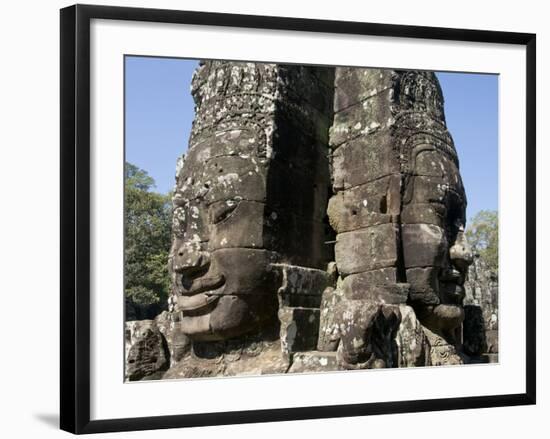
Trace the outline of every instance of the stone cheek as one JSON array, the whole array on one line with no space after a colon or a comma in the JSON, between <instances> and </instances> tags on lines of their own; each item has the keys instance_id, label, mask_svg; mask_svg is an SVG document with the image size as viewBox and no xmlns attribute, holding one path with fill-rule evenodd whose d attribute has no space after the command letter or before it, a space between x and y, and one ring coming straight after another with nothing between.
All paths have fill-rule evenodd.
<instances>
[{"instance_id":1,"label":"stone cheek","mask_svg":"<svg viewBox=\"0 0 550 439\"><path fill-rule=\"evenodd\" d=\"M436 305L440 303L439 269L435 267L421 267L417 268L410 268L406 270L407 280L410 286L410 299L415 302L427 305Z\"/></svg>"},{"instance_id":2,"label":"stone cheek","mask_svg":"<svg viewBox=\"0 0 550 439\"><path fill-rule=\"evenodd\" d=\"M261 203L242 200L235 203L235 206L228 206L227 201L220 201L222 212L218 214L222 218L212 224L209 239L209 249L212 251L223 248L269 248L264 231L264 217L265 205ZM211 211L215 211L215 206L211 206ZM227 210L232 209L226 213L222 210Z\"/></svg>"},{"instance_id":3,"label":"stone cheek","mask_svg":"<svg viewBox=\"0 0 550 439\"><path fill-rule=\"evenodd\" d=\"M371 227L364 229L338 234L335 249L335 253L339 271L341 275L347 275L382 268L395 266L398 258L397 241L397 232L394 225L390 223Z\"/></svg>"},{"instance_id":4,"label":"stone cheek","mask_svg":"<svg viewBox=\"0 0 550 439\"><path fill-rule=\"evenodd\" d=\"M444 205L440 205L435 203L416 203L403 206L401 214L401 219L403 224L425 224L434 225L442 228L446 226L446 211Z\"/></svg>"},{"instance_id":5,"label":"stone cheek","mask_svg":"<svg viewBox=\"0 0 550 439\"><path fill-rule=\"evenodd\" d=\"M445 265L448 254L448 245L445 230L437 226L426 224L404 224L402 228L403 251L404 257L404 264L406 268L421 267L441 267Z\"/></svg>"}]
</instances>

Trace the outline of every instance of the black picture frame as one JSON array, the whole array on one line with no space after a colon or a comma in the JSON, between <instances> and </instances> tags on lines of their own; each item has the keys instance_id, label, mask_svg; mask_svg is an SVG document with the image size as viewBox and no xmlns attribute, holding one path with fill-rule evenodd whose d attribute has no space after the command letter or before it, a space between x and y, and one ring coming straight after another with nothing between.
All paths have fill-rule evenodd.
<instances>
[{"instance_id":1,"label":"black picture frame","mask_svg":"<svg viewBox=\"0 0 550 439\"><path fill-rule=\"evenodd\" d=\"M61 279L60 428L77 434L136 430L311 419L318 418L359 416L379 414L432 411L535 404L536 398L536 186L536 34L352 22L167 10L104 6L74 5L61 10L60 30L61 138L61 231ZM291 408L215 413L188 414L120 419L90 420L90 132L90 23L91 19L124 20L249 28L397 37L522 45L526 47L526 190L526 323L526 393L502 395Z\"/></svg>"}]
</instances>

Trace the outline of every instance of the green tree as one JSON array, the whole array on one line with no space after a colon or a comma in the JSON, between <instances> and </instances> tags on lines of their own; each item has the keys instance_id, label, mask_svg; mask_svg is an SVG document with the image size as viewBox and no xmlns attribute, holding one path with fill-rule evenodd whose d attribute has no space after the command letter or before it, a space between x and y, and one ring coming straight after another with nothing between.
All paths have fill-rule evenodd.
<instances>
[{"instance_id":1,"label":"green tree","mask_svg":"<svg viewBox=\"0 0 550 439\"><path fill-rule=\"evenodd\" d=\"M168 297L170 284L167 262L170 245L171 225L171 208L169 195L160 194L152 191L155 185L154 180L145 171L130 163L125 163L125 280L126 314L127 319L135 319L152 318L164 308Z\"/></svg>"},{"instance_id":2,"label":"green tree","mask_svg":"<svg viewBox=\"0 0 550 439\"><path fill-rule=\"evenodd\" d=\"M488 268L498 275L498 212L494 211L482 210L476 214L466 231L466 235L472 248L474 253L478 253L485 262Z\"/></svg>"}]
</instances>

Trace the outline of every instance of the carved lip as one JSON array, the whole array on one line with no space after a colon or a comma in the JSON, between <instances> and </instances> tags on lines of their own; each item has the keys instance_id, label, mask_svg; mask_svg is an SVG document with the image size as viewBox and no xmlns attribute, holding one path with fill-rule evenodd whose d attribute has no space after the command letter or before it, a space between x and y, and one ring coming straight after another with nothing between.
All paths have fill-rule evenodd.
<instances>
[{"instance_id":1,"label":"carved lip","mask_svg":"<svg viewBox=\"0 0 550 439\"><path fill-rule=\"evenodd\" d=\"M225 277L222 275L217 275L208 277L204 276L193 280L189 287L185 287L182 282L180 285L180 293L184 296L191 296L206 292L212 291L217 289L224 285L225 281Z\"/></svg>"},{"instance_id":2,"label":"carved lip","mask_svg":"<svg viewBox=\"0 0 550 439\"><path fill-rule=\"evenodd\" d=\"M218 300L220 296L210 296L204 293L199 293L192 296L178 296L178 310L183 312L185 314L193 314L208 307Z\"/></svg>"}]
</instances>

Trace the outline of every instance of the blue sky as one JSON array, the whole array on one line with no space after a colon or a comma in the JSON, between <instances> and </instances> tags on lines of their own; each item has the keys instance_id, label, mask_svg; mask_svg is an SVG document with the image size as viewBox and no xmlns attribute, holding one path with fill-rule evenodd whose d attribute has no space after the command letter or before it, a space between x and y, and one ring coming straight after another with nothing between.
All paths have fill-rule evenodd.
<instances>
[{"instance_id":1,"label":"blue sky","mask_svg":"<svg viewBox=\"0 0 550 439\"><path fill-rule=\"evenodd\" d=\"M193 71L197 65L197 61L170 58L126 57L126 111L125 115L126 133L126 160L147 171L157 184L157 191L165 193L173 188L176 158L186 151L194 110L193 102L190 92L190 84ZM460 162L460 168L468 199L467 217L471 218L480 210L498 210L498 76L494 75L456 73L437 73L444 95L447 124L454 139Z\"/></svg>"}]
</instances>

